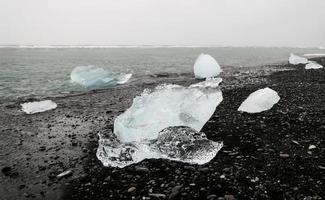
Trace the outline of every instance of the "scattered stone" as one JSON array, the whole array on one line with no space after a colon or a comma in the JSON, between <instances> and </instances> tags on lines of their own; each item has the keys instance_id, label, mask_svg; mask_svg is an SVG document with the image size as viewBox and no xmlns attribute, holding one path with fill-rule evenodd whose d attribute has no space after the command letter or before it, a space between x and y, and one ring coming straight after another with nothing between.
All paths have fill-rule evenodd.
<instances>
[{"instance_id":1,"label":"scattered stone","mask_svg":"<svg viewBox=\"0 0 325 200\"><path fill-rule=\"evenodd\" d=\"M325 166L323 166L319 165L318 168L321 168L319 169L325 170Z\"/></svg>"},{"instance_id":2,"label":"scattered stone","mask_svg":"<svg viewBox=\"0 0 325 200\"><path fill-rule=\"evenodd\" d=\"M2 171L2 173L6 176L10 176L12 169L12 168L8 166L9 167L3 167L1 171Z\"/></svg>"},{"instance_id":3,"label":"scattered stone","mask_svg":"<svg viewBox=\"0 0 325 200\"><path fill-rule=\"evenodd\" d=\"M234 196L232 195L224 195L224 199L227 200L236 200Z\"/></svg>"},{"instance_id":4,"label":"scattered stone","mask_svg":"<svg viewBox=\"0 0 325 200\"><path fill-rule=\"evenodd\" d=\"M46 147L45 146L41 146L39 149L39 151L45 151L46 149Z\"/></svg>"},{"instance_id":5,"label":"scattered stone","mask_svg":"<svg viewBox=\"0 0 325 200\"><path fill-rule=\"evenodd\" d=\"M130 187L127 191L130 193L136 191L136 187Z\"/></svg>"},{"instance_id":6,"label":"scattered stone","mask_svg":"<svg viewBox=\"0 0 325 200\"><path fill-rule=\"evenodd\" d=\"M209 195L207 197L208 200L212 200L217 199L217 195L213 194Z\"/></svg>"},{"instance_id":7,"label":"scattered stone","mask_svg":"<svg viewBox=\"0 0 325 200\"><path fill-rule=\"evenodd\" d=\"M281 153L280 156L282 158L289 158L290 157L289 154L285 154Z\"/></svg>"},{"instance_id":8,"label":"scattered stone","mask_svg":"<svg viewBox=\"0 0 325 200\"><path fill-rule=\"evenodd\" d=\"M170 193L169 199L173 199L177 197L180 193L180 191L182 187L183 186L174 186L176 187L172 188L171 195Z\"/></svg>"},{"instance_id":9,"label":"scattered stone","mask_svg":"<svg viewBox=\"0 0 325 200\"><path fill-rule=\"evenodd\" d=\"M150 171L148 168L144 167L136 167L136 172L138 172L149 173Z\"/></svg>"},{"instance_id":10,"label":"scattered stone","mask_svg":"<svg viewBox=\"0 0 325 200\"><path fill-rule=\"evenodd\" d=\"M165 194L155 193L149 193L149 196L152 197L165 199L166 197L166 195Z\"/></svg>"}]
</instances>

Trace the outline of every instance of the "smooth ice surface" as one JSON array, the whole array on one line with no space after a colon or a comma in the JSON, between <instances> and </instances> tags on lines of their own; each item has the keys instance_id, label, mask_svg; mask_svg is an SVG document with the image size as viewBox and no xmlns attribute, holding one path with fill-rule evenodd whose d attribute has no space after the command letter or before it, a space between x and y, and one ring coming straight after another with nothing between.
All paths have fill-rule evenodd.
<instances>
[{"instance_id":1,"label":"smooth ice surface","mask_svg":"<svg viewBox=\"0 0 325 200\"><path fill-rule=\"evenodd\" d=\"M308 59L298 56L294 54L290 54L289 61L290 64L296 65L300 64L304 64L308 63Z\"/></svg>"},{"instance_id":2,"label":"smooth ice surface","mask_svg":"<svg viewBox=\"0 0 325 200\"><path fill-rule=\"evenodd\" d=\"M30 102L21 104L22 108L22 109L25 113L30 114L42 112L49 110L54 109L57 107L57 104L54 102L50 100L43 100L45 101L34 102Z\"/></svg>"},{"instance_id":3,"label":"smooth ice surface","mask_svg":"<svg viewBox=\"0 0 325 200\"><path fill-rule=\"evenodd\" d=\"M201 54L197 59L194 65L194 70L195 78L200 79L215 77L219 75L222 71L220 66L215 59L211 56L207 54Z\"/></svg>"},{"instance_id":4,"label":"smooth ice surface","mask_svg":"<svg viewBox=\"0 0 325 200\"><path fill-rule=\"evenodd\" d=\"M121 168L131 164L137 163L145 159L152 159L150 158L158 159L160 158L167 159L195 164L205 164L215 157L218 151L222 148L223 144L222 142L215 142L207 139L205 134L197 131L189 127L179 126L172 127L168 127L159 132L157 139L153 140L146 140L130 143L121 143L113 134L104 136L100 134L99 146L97 150L97 156L104 166L120 167Z\"/></svg>"},{"instance_id":5,"label":"smooth ice surface","mask_svg":"<svg viewBox=\"0 0 325 200\"><path fill-rule=\"evenodd\" d=\"M305 65L305 69L319 69L323 68L323 66L315 62L309 61L311 62L307 62L309 63Z\"/></svg>"},{"instance_id":6,"label":"smooth ice surface","mask_svg":"<svg viewBox=\"0 0 325 200\"><path fill-rule=\"evenodd\" d=\"M238 111L241 111L251 113L258 113L267 110L271 109L275 103L276 104L280 99L280 98L277 92L267 87L263 89L260 89L250 94L246 100L242 103L238 109Z\"/></svg>"},{"instance_id":7,"label":"smooth ice surface","mask_svg":"<svg viewBox=\"0 0 325 200\"><path fill-rule=\"evenodd\" d=\"M200 131L204 124L208 121L223 98L222 93L219 88L219 84L222 80L220 77L215 79L211 79L186 87L171 84L159 85L153 91L145 90L141 95L134 98L132 106L116 118L114 124L114 132L120 141L127 142L157 139L159 131L170 126L188 126L198 131Z\"/></svg>"},{"instance_id":8,"label":"smooth ice surface","mask_svg":"<svg viewBox=\"0 0 325 200\"><path fill-rule=\"evenodd\" d=\"M118 84L123 84L125 83L131 78L132 74L117 74L109 72L101 68L97 68L93 66L78 66L73 69L70 76L72 82L79 84L85 87L97 87L112 86Z\"/></svg>"}]
</instances>

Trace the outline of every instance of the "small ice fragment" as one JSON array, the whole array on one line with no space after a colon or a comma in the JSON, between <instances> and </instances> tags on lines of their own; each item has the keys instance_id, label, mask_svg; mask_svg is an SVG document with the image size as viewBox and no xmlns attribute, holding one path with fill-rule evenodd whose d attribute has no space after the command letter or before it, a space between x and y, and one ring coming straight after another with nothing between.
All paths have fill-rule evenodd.
<instances>
[{"instance_id":1,"label":"small ice fragment","mask_svg":"<svg viewBox=\"0 0 325 200\"><path fill-rule=\"evenodd\" d=\"M180 126L168 127L159 132L157 140L146 140L130 143L121 143L113 136L105 137L104 135L100 135L99 146L97 150L97 156L104 166L120 167L121 168L141 161L145 159L158 159L160 158L189 163L200 164L205 164L215 157L218 151L222 148L223 144L222 142L215 142L207 139L205 134L197 131L189 127Z\"/></svg>"},{"instance_id":2,"label":"small ice fragment","mask_svg":"<svg viewBox=\"0 0 325 200\"><path fill-rule=\"evenodd\" d=\"M72 174L72 171L70 170L66 170L68 171L65 171L57 175L57 178L62 178L68 176Z\"/></svg>"},{"instance_id":3,"label":"small ice fragment","mask_svg":"<svg viewBox=\"0 0 325 200\"><path fill-rule=\"evenodd\" d=\"M195 78L200 79L215 77L219 75L222 71L220 66L215 59L211 56L207 54L203 54L203 52L197 59L194 65L194 70Z\"/></svg>"},{"instance_id":4,"label":"small ice fragment","mask_svg":"<svg viewBox=\"0 0 325 200\"><path fill-rule=\"evenodd\" d=\"M315 149L317 147L315 145L311 145L307 148L310 150Z\"/></svg>"},{"instance_id":5,"label":"small ice fragment","mask_svg":"<svg viewBox=\"0 0 325 200\"><path fill-rule=\"evenodd\" d=\"M241 111L251 113L258 113L267 110L271 109L275 103L276 104L280 99L280 98L276 91L273 90L267 87L263 89L260 89L250 94L246 100L242 103L238 109L238 111Z\"/></svg>"},{"instance_id":6,"label":"small ice fragment","mask_svg":"<svg viewBox=\"0 0 325 200\"><path fill-rule=\"evenodd\" d=\"M21 104L22 108L22 112L23 111L28 114L32 114L42 112L49 110L54 109L57 107L57 104L54 102L50 100L43 100L45 101L33 102L29 102Z\"/></svg>"},{"instance_id":7,"label":"small ice fragment","mask_svg":"<svg viewBox=\"0 0 325 200\"><path fill-rule=\"evenodd\" d=\"M289 59L289 63L295 65L302 64L306 64L308 63L308 59L301 57L291 53Z\"/></svg>"},{"instance_id":8,"label":"small ice fragment","mask_svg":"<svg viewBox=\"0 0 325 200\"><path fill-rule=\"evenodd\" d=\"M128 81L132 76L132 74L124 74L120 75L120 77L118 79L117 84L125 84L127 81L128 83Z\"/></svg>"},{"instance_id":9,"label":"small ice fragment","mask_svg":"<svg viewBox=\"0 0 325 200\"><path fill-rule=\"evenodd\" d=\"M96 68L93 66L78 66L73 69L70 76L71 80L71 82L79 84L85 87L100 87L111 86L119 84L123 84L125 83L131 78L132 74L117 74L109 72L101 68Z\"/></svg>"},{"instance_id":10,"label":"small ice fragment","mask_svg":"<svg viewBox=\"0 0 325 200\"><path fill-rule=\"evenodd\" d=\"M132 106L116 118L114 124L114 132L120 141L125 142L140 141L144 139L157 139L159 131L170 126L188 126L198 131L199 131L210 118L214 112L216 108L221 102L223 98L222 93L219 88L219 84L222 80L220 77L215 79L210 79L197 84L192 85L187 88L179 85L167 84L158 86L152 91L145 90L141 95L134 98Z\"/></svg>"},{"instance_id":11,"label":"small ice fragment","mask_svg":"<svg viewBox=\"0 0 325 200\"><path fill-rule=\"evenodd\" d=\"M315 62L310 61L310 63L309 61L307 65L306 63L305 69L308 69L306 70L311 69L319 69L323 68L323 66Z\"/></svg>"}]
</instances>

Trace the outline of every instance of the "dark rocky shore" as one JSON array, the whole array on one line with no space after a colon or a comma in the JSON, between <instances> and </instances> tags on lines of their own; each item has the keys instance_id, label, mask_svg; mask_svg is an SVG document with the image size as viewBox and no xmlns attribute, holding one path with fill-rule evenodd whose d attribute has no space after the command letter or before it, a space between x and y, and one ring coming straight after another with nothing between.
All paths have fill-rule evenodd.
<instances>
[{"instance_id":1,"label":"dark rocky shore","mask_svg":"<svg viewBox=\"0 0 325 200\"><path fill-rule=\"evenodd\" d=\"M165 160L146 160L122 169L103 166L96 156L98 141L98 132L112 131L114 118L130 106L134 97L142 92L143 88L151 88L161 83L172 83L187 85L196 82L190 74L174 75L162 74L126 85L104 90L99 90L83 94L72 94L65 97L49 98L59 104L57 109L37 114L27 115L20 111L20 103L29 99L16 102L4 102L0 104L0 199L163 199L210 199L325 199L325 70L306 70L301 66L275 65L251 69L246 68L227 70L222 76L224 80L222 86L224 100L217 108L213 116L203 128L209 139L217 141L224 141L224 146L212 161L204 165L193 165ZM270 87L279 93L281 100L271 110L257 114L239 113L237 109L242 101L252 92L266 86ZM318 62L325 66L325 59L319 58ZM63 177L57 177L59 173L68 171ZM309 145L316 145L315 149L309 149Z\"/></svg>"}]
</instances>

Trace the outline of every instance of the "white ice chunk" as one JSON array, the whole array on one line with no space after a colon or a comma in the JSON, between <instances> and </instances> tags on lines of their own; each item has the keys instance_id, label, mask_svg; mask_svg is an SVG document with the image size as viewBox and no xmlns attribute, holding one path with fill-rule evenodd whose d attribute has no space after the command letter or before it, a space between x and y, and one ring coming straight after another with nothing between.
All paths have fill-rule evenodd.
<instances>
[{"instance_id":1,"label":"white ice chunk","mask_svg":"<svg viewBox=\"0 0 325 200\"><path fill-rule=\"evenodd\" d=\"M70 76L72 82L79 84L85 87L99 87L110 86L118 84L123 84L125 83L131 78L132 74L121 74L121 75L109 72L101 68L96 68L93 66L78 66L73 69Z\"/></svg>"},{"instance_id":2,"label":"white ice chunk","mask_svg":"<svg viewBox=\"0 0 325 200\"><path fill-rule=\"evenodd\" d=\"M208 121L223 98L222 93L219 88L219 83L223 80L219 78L216 79L210 79L206 81L186 87L170 84L157 86L153 91L145 90L141 95L134 98L132 106L116 118L114 124L114 132L120 141L125 142L140 141L146 139L150 140L157 139L159 131L170 126L189 126L199 132L204 125Z\"/></svg>"},{"instance_id":3,"label":"white ice chunk","mask_svg":"<svg viewBox=\"0 0 325 200\"><path fill-rule=\"evenodd\" d=\"M215 77L219 75L222 71L220 66L215 59L211 56L207 54L203 54L203 52L197 59L194 65L194 70L195 78L200 79Z\"/></svg>"},{"instance_id":4,"label":"white ice chunk","mask_svg":"<svg viewBox=\"0 0 325 200\"><path fill-rule=\"evenodd\" d=\"M309 63L305 65L305 69L319 69L323 68L323 66L315 62L309 61L311 62L307 62Z\"/></svg>"},{"instance_id":5,"label":"white ice chunk","mask_svg":"<svg viewBox=\"0 0 325 200\"><path fill-rule=\"evenodd\" d=\"M195 130L189 127L179 126L168 127L159 132L157 140L146 140L130 143L120 143L113 135L104 137L105 136L100 135L99 146L97 150L97 156L104 166L120 167L121 168L131 164L137 163L145 159L158 159L160 158L196 164L205 164L215 157L218 151L222 148L223 144L222 142L215 142L207 139L204 133L195 131Z\"/></svg>"},{"instance_id":6,"label":"white ice chunk","mask_svg":"<svg viewBox=\"0 0 325 200\"><path fill-rule=\"evenodd\" d=\"M271 109L275 103L276 104L280 99L280 98L277 92L267 87L263 89L260 89L250 94L246 100L242 103L238 109L238 111L241 111L251 113L257 113Z\"/></svg>"},{"instance_id":7,"label":"white ice chunk","mask_svg":"<svg viewBox=\"0 0 325 200\"><path fill-rule=\"evenodd\" d=\"M21 104L22 108L22 109L25 113L30 114L42 112L49 110L54 109L57 107L57 104L54 102L50 100L43 100L45 101L34 102L30 102Z\"/></svg>"},{"instance_id":8,"label":"white ice chunk","mask_svg":"<svg viewBox=\"0 0 325 200\"><path fill-rule=\"evenodd\" d=\"M308 63L308 59L301 57L291 53L289 59L289 63L295 65L301 64L305 64Z\"/></svg>"}]
</instances>

